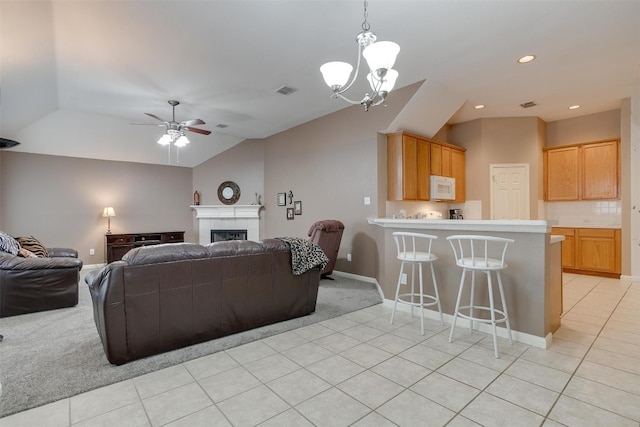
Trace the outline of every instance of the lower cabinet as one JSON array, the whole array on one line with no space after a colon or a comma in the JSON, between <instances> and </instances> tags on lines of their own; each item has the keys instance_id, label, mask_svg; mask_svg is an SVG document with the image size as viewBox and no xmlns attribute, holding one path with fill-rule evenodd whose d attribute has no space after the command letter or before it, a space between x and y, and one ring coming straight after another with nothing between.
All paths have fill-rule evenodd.
<instances>
[{"instance_id":1,"label":"lower cabinet","mask_svg":"<svg viewBox=\"0 0 640 427\"><path fill-rule=\"evenodd\" d=\"M565 239L562 243L562 263L564 271L585 274L589 274L610 277L619 277L621 270L621 229L587 228L576 228L552 227L552 235L564 235Z\"/></svg>"}]
</instances>

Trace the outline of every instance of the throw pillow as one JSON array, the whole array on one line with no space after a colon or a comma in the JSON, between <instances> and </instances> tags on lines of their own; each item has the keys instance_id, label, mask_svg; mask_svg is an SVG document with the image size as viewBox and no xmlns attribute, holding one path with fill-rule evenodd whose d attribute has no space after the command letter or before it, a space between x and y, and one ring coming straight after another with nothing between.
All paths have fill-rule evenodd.
<instances>
[{"instance_id":1,"label":"throw pillow","mask_svg":"<svg viewBox=\"0 0 640 427\"><path fill-rule=\"evenodd\" d=\"M21 247L18 252L18 256L26 258L39 258L34 253L26 249Z\"/></svg>"},{"instance_id":2,"label":"throw pillow","mask_svg":"<svg viewBox=\"0 0 640 427\"><path fill-rule=\"evenodd\" d=\"M0 231L0 251L6 252L13 255L17 255L20 247L17 241L12 237L4 232Z\"/></svg>"},{"instance_id":3,"label":"throw pillow","mask_svg":"<svg viewBox=\"0 0 640 427\"><path fill-rule=\"evenodd\" d=\"M18 237L17 240L20 246L28 250L36 255L36 256L41 258L48 257L48 251L42 243L32 236L27 237Z\"/></svg>"}]
</instances>

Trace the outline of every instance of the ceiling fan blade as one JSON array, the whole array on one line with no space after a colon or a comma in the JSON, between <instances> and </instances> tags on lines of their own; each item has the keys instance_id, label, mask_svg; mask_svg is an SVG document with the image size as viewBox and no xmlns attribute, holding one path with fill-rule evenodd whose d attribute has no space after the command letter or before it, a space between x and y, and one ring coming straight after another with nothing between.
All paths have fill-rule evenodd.
<instances>
[{"instance_id":1,"label":"ceiling fan blade","mask_svg":"<svg viewBox=\"0 0 640 427\"><path fill-rule=\"evenodd\" d=\"M180 123L181 125L185 126L189 127L187 126L201 125L206 124L203 120L199 119L193 119L191 120L187 120Z\"/></svg>"},{"instance_id":2,"label":"ceiling fan blade","mask_svg":"<svg viewBox=\"0 0 640 427\"><path fill-rule=\"evenodd\" d=\"M129 123L132 125L143 125L160 126L165 126L165 123L156 124L154 123Z\"/></svg>"},{"instance_id":3,"label":"ceiling fan blade","mask_svg":"<svg viewBox=\"0 0 640 427\"><path fill-rule=\"evenodd\" d=\"M182 128L184 129L193 132L205 135L207 135L211 134L211 131L197 128L185 127Z\"/></svg>"},{"instance_id":4,"label":"ceiling fan blade","mask_svg":"<svg viewBox=\"0 0 640 427\"><path fill-rule=\"evenodd\" d=\"M166 121L153 114L149 113L143 113L162 122L164 122Z\"/></svg>"}]
</instances>

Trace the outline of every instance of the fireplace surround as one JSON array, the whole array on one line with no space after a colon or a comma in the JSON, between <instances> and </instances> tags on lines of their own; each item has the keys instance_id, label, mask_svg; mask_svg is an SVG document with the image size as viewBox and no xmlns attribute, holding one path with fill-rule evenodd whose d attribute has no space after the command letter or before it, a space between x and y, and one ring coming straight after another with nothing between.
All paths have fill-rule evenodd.
<instances>
[{"instance_id":1,"label":"fireplace surround","mask_svg":"<svg viewBox=\"0 0 640 427\"><path fill-rule=\"evenodd\" d=\"M225 230L229 231L246 230L246 239L252 241L260 241L260 211L263 205L192 205L191 207L196 213L196 218L198 222L199 242L202 246L212 242L212 230Z\"/></svg>"}]
</instances>

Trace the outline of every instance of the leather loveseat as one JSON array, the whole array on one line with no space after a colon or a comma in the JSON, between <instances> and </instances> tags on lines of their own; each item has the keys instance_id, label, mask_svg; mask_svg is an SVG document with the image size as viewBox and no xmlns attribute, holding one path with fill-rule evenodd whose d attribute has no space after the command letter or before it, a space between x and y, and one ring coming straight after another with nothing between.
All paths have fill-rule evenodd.
<instances>
[{"instance_id":1,"label":"leather loveseat","mask_svg":"<svg viewBox=\"0 0 640 427\"><path fill-rule=\"evenodd\" d=\"M24 258L4 252L0 252L0 317L5 317L28 313L74 306L78 304L78 285L83 262L77 258L78 254L76 250L67 248L47 248L48 257L42 258Z\"/></svg>"},{"instance_id":2,"label":"leather loveseat","mask_svg":"<svg viewBox=\"0 0 640 427\"><path fill-rule=\"evenodd\" d=\"M277 239L266 239L260 242L246 241L233 241L217 242L204 246L191 243L164 244L133 249L120 260L88 273L85 280L89 287L93 303L94 319L107 358L111 363L119 365L132 360L285 320L309 314L315 311L321 265L293 276L289 244Z\"/></svg>"}]
</instances>

